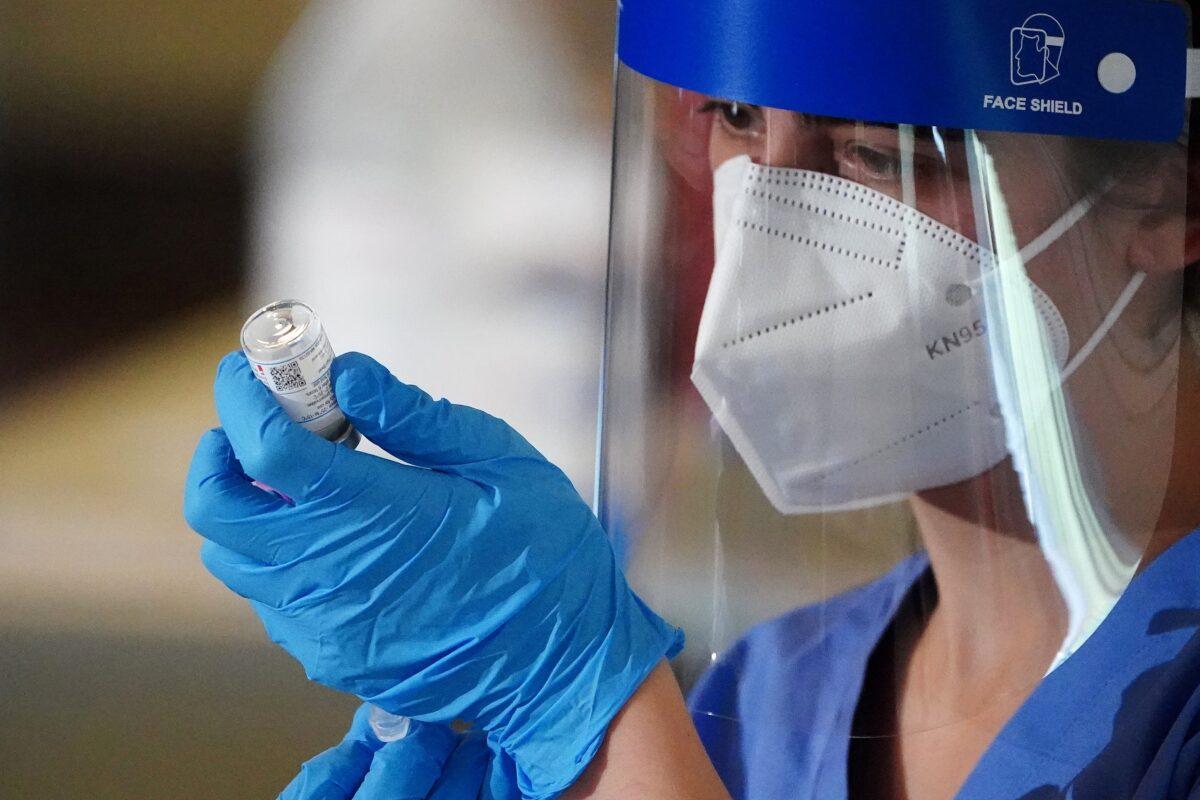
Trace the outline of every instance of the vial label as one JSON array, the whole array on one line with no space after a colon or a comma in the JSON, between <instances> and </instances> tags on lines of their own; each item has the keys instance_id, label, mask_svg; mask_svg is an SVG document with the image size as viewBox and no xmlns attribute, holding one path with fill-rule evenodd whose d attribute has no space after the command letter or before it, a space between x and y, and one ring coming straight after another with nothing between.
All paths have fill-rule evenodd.
<instances>
[{"instance_id":1,"label":"vial label","mask_svg":"<svg viewBox=\"0 0 1200 800\"><path fill-rule=\"evenodd\" d=\"M326 334L322 331L317 341L302 354L288 361L269 363L250 360L256 376L271 391L290 418L312 430L322 429L342 416L337 406L330 377L330 367L335 354Z\"/></svg>"}]
</instances>

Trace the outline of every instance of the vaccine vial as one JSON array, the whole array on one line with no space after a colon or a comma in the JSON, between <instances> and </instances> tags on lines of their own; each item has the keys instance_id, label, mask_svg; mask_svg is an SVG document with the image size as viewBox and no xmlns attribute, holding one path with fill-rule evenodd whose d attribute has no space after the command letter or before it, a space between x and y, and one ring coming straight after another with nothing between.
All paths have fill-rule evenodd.
<instances>
[{"instance_id":1,"label":"vaccine vial","mask_svg":"<svg viewBox=\"0 0 1200 800\"><path fill-rule=\"evenodd\" d=\"M355 449L361 437L337 405L330 373L334 352L320 320L310 306L295 300L282 300L270 304L254 312L242 327L241 344L255 374L267 387L291 419L323 438ZM376 735L383 743L406 738L411 721L373 706L368 717Z\"/></svg>"},{"instance_id":2,"label":"vaccine vial","mask_svg":"<svg viewBox=\"0 0 1200 800\"><path fill-rule=\"evenodd\" d=\"M241 345L256 376L270 390L289 417L307 429L328 440L356 447L360 437L337 405L330 374L334 351L320 320L310 306L295 300L283 300L265 306L252 314L241 329Z\"/></svg>"}]
</instances>

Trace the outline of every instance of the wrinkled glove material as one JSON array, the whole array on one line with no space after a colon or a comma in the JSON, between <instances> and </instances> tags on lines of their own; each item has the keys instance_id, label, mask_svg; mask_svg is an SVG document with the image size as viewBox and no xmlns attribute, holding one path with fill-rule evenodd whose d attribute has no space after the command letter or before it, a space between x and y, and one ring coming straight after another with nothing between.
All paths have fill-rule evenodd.
<instances>
[{"instance_id":1,"label":"wrinkled glove material","mask_svg":"<svg viewBox=\"0 0 1200 800\"><path fill-rule=\"evenodd\" d=\"M312 679L413 719L443 723L464 718L486 732L493 747L511 757L521 793L531 800L554 797L574 781L594 756L613 717L662 658L679 652L683 635L654 614L628 587L600 524L565 475L504 422L475 409L435 400L365 356L348 352L334 361L333 376L338 404L362 434L400 462L328 443L292 423L253 375L245 358L236 352L222 360L214 387L221 428L206 433L197 447L187 484L184 516L205 539L201 557L213 575L251 602L270 636L300 662ZM268 484L286 497L257 489L251 480Z\"/></svg>"},{"instance_id":2,"label":"wrinkled glove material","mask_svg":"<svg viewBox=\"0 0 1200 800\"><path fill-rule=\"evenodd\" d=\"M363 705L355 715L350 730L339 744L304 763L299 772L279 796L279 800L512 800L519 797L506 773L506 763L501 753L492 759L482 732L455 733L449 726L415 722L404 739L383 744L374 734L369 725L369 706Z\"/></svg>"}]
</instances>

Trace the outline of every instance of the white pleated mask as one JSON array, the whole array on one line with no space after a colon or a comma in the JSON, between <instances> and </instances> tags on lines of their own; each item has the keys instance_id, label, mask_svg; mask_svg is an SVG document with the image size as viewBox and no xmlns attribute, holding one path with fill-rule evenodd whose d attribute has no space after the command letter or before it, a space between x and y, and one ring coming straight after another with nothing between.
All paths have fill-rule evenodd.
<instances>
[{"instance_id":1,"label":"white pleated mask","mask_svg":"<svg viewBox=\"0 0 1200 800\"><path fill-rule=\"evenodd\" d=\"M714 174L715 265L699 329L692 379L715 417L773 505L783 514L846 510L894 501L920 490L955 483L986 471L1006 457L1005 433L990 369L983 291L996 274L993 258L983 247L909 206L860 184L820 172L758 166L744 156L725 162ZM1089 355L1128 303L1144 275L1138 275L1096 333L1068 365L1069 339L1063 318L1047 295L1030 282L1033 301L1062 381ZM1025 264L1084 217L1095 200L1081 201L1019 254Z\"/></svg>"}]
</instances>

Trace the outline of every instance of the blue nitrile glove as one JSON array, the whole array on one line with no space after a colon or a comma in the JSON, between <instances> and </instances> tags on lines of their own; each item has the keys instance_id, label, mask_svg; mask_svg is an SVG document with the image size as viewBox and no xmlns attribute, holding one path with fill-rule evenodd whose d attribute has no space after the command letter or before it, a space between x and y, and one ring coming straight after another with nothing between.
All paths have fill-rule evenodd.
<instances>
[{"instance_id":1,"label":"blue nitrile glove","mask_svg":"<svg viewBox=\"0 0 1200 800\"><path fill-rule=\"evenodd\" d=\"M527 798L551 798L571 784L589 763L613 717L661 659L681 647L681 635L655 615L629 590L599 523L565 476L505 423L478 410L437 400L399 381L367 356L348 353L335 360L333 374L339 405L362 434L403 461L404 465L323 441L292 422L252 374L240 352L222 360L214 389L222 427L200 439L189 477L184 509L191 526L208 539L201 554L211 572L253 604L271 637L301 662L311 678L400 714L431 722L466 719L488 733L489 742L512 759L520 789ZM249 475L289 496L292 503L252 486Z\"/></svg>"},{"instance_id":2,"label":"blue nitrile glove","mask_svg":"<svg viewBox=\"0 0 1200 800\"><path fill-rule=\"evenodd\" d=\"M407 738L384 744L373 734L368 720L369 706L363 706L355 715L350 730L340 744L304 763L300 771L279 796L279 800L490 800L498 797L489 792L489 751L481 732L455 733L448 726L413 722Z\"/></svg>"}]
</instances>

